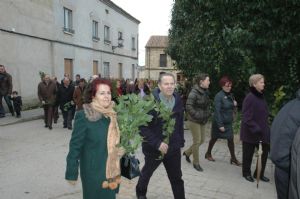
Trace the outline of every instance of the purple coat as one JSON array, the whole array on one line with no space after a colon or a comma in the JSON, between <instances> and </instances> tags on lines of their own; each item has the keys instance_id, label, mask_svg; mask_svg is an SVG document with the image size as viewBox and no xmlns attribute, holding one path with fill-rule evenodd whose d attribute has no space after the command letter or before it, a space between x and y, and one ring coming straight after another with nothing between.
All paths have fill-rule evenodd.
<instances>
[{"instance_id":1,"label":"purple coat","mask_svg":"<svg viewBox=\"0 0 300 199\"><path fill-rule=\"evenodd\" d=\"M250 92L248 93L243 102L242 111L242 118L240 135L240 139L244 142L254 144L259 143L260 140L261 142L269 144L270 142L270 129L268 123L268 115L269 117L268 107L262 93L257 92L255 88L250 88Z\"/></svg>"}]
</instances>

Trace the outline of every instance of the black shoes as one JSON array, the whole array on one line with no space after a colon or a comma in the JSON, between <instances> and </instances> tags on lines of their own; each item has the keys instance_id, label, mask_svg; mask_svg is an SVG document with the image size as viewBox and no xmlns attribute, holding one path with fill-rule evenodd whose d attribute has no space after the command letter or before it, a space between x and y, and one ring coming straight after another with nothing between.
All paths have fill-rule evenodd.
<instances>
[{"instance_id":1,"label":"black shoes","mask_svg":"<svg viewBox=\"0 0 300 199\"><path fill-rule=\"evenodd\" d=\"M49 130L52 130L52 126L49 126Z\"/></svg>"},{"instance_id":2,"label":"black shoes","mask_svg":"<svg viewBox=\"0 0 300 199\"><path fill-rule=\"evenodd\" d=\"M270 180L270 179L264 176L262 176L261 175L260 180L264 182L269 182ZM253 178L256 179L256 174L255 175L254 173Z\"/></svg>"},{"instance_id":3,"label":"black shoes","mask_svg":"<svg viewBox=\"0 0 300 199\"><path fill-rule=\"evenodd\" d=\"M261 176L260 180L265 182L269 182L270 180L270 179L264 176Z\"/></svg>"},{"instance_id":4,"label":"black shoes","mask_svg":"<svg viewBox=\"0 0 300 199\"><path fill-rule=\"evenodd\" d=\"M186 161L189 163L191 163L191 161L188 155L184 152L183 151L183 156L185 156Z\"/></svg>"},{"instance_id":5,"label":"black shoes","mask_svg":"<svg viewBox=\"0 0 300 199\"><path fill-rule=\"evenodd\" d=\"M46 123L44 127L47 128L49 127Z\"/></svg>"},{"instance_id":6,"label":"black shoes","mask_svg":"<svg viewBox=\"0 0 300 199\"><path fill-rule=\"evenodd\" d=\"M193 164L193 166L197 171L202 172L203 172L203 171L202 167L198 164Z\"/></svg>"},{"instance_id":7,"label":"black shoes","mask_svg":"<svg viewBox=\"0 0 300 199\"><path fill-rule=\"evenodd\" d=\"M250 182L254 182L254 178L253 177L249 175L250 176L244 176L245 179Z\"/></svg>"}]
</instances>

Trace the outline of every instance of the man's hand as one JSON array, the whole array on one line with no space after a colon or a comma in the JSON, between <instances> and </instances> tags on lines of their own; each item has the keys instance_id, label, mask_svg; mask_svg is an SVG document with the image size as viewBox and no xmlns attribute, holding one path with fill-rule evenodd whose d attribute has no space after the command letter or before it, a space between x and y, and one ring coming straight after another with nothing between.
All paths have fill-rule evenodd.
<instances>
[{"instance_id":1,"label":"man's hand","mask_svg":"<svg viewBox=\"0 0 300 199\"><path fill-rule=\"evenodd\" d=\"M44 105L47 103L43 100L42 103Z\"/></svg>"},{"instance_id":2,"label":"man's hand","mask_svg":"<svg viewBox=\"0 0 300 199\"><path fill-rule=\"evenodd\" d=\"M67 181L70 185L75 186L77 182L78 181L68 180Z\"/></svg>"},{"instance_id":3,"label":"man's hand","mask_svg":"<svg viewBox=\"0 0 300 199\"><path fill-rule=\"evenodd\" d=\"M163 142L160 144L159 151L161 151L161 153L166 154L168 149L168 144L167 144Z\"/></svg>"},{"instance_id":4,"label":"man's hand","mask_svg":"<svg viewBox=\"0 0 300 199\"><path fill-rule=\"evenodd\" d=\"M233 102L235 107L237 106L237 101L234 100Z\"/></svg>"},{"instance_id":5,"label":"man's hand","mask_svg":"<svg viewBox=\"0 0 300 199\"><path fill-rule=\"evenodd\" d=\"M219 129L221 132L225 132L225 128L224 127L220 127Z\"/></svg>"}]
</instances>

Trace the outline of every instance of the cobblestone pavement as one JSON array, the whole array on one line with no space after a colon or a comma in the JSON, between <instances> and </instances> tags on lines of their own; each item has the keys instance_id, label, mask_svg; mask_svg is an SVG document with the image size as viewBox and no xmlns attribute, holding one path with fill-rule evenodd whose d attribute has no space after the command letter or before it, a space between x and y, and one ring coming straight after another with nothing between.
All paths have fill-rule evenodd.
<instances>
[{"instance_id":1,"label":"cobblestone pavement","mask_svg":"<svg viewBox=\"0 0 300 199\"><path fill-rule=\"evenodd\" d=\"M78 199L82 198L80 181L75 187L68 185L64 179L65 163L65 158L68 151L68 144L71 132L62 128L61 122L53 127L52 132L45 128L44 129L42 119L33 121L0 127L0 198L7 199ZM213 157L217 160L214 162L210 162L203 158L207 147L209 135L207 135L206 141L200 148L200 164L204 168L204 172L198 172L188 163L182 157L182 165L183 177L185 184L186 199L197 199L201 198L208 199L275 199L276 195L273 175L274 171L274 166L268 159L265 175L271 179L270 183L261 182L258 190L255 183L251 183L245 180L241 174L241 167L234 166L229 164L230 157L226 142L221 140L217 142L213 150ZM147 195L148 199L164 199L173 198L171 188L163 165L161 165L153 175L150 182ZM123 178L123 181L117 199L131 199L135 198L135 186L137 182L137 178L130 181ZM188 130L185 132L186 148L191 144L191 135ZM236 153L239 160L241 160L241 146L239 142L236 145ZM142 152L138 151L137 157L141 160L141 168L144 162Z\"/></svg>"}]
</instances>

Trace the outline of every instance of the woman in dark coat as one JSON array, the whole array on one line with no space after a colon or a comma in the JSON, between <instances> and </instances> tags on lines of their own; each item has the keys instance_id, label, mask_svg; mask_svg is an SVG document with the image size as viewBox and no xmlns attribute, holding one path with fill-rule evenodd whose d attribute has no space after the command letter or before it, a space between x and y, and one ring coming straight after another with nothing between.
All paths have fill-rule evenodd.
<instances>
[{"instance_id":1,"label":"woman in dark coat","mask_svg":"<svg viewBox=\"0 0 300 199\"><path fill-rule=\"evenodd\" d=\"M268 155L270 148L269 144L270 142L270 129L268 125L268 119L269 113L267 104L263 94L265 84L264 81L264 77L260 74L251 75L249 79L250 91L245 98L243 102L242 111L242 118L240 135L241 141L242 139L243 164L242 168L243 176L247 180L254 183L254 179L251 175L251 167L253 155L255 150L258 146L261 141L262 143L262 151L263 149L262 158L262 166L260 178L263 181L268 182L269 180L264 174L266 164ZM255 171L253 176L256 176L256 171Z\"/></svg>"},{"instance_id":2,"label":"woman in dark coat","mask_svg":"<svg viewBox=\"0 0 300 199\"><path fill-rule=\"evenodd\" d=\"M113 103L111 100L111 88L109 82L106 80L95 79L92 83L91 90L86 92L92 96L91 103L83 105L83 110L81 110L76 113L74 129L71 137L67 159L67 165L65 179L71 184L75 184L78 177L78 167L80 164L80 174L82 183L83 195L83 199L115 199L120 181L120 158L123 154L124 150L115 146L119 143L120 135L117 123L116 114L113 109Z\"/></svg>"},{"instance_id":3,"label":"woman in dark coat","mask_svg":"<svg viewBox=\"0 0 300 199\"><path fill-rule=\"evenodd\" d=\"M205 157L207 159L210 161L215 161L211 154L212 149L218 138L227 139L228 143L228 147L231 155L230 163L235 165L240 166L241 164L236 158L234 150L233 129L232 127L234 110L238 103L234 100L234 96L231 92L232 85L232 81L226 76L225 76L220 79L219 84L223 89L217 93L214 100L214 107L215 107L213 120L212 123L211 138Z\"/></svg>"},{"instance_id":4,"label":"woman in dark coat","mask_svg":"<svg viewBox=\"0 0 300 199\"><path fill-rule=\"evenodd\" d=\"M200 145L204 142L205 138L205 134L206 124L211 114L210 111L210 100L208 94L208 90L210 83L210 79L208 74L199 74L195 79L195 84L193 88L189 94L186 104L186 110L189 128L192 134L193 139L193 143L188 149L184 151L183 155L185 156L187 162L191 163L190 157L192 154L193 158L193 167L198 171L202 172L203 170L200 165L199 158L199 149Z\"/></svg>"}]
</instances>

